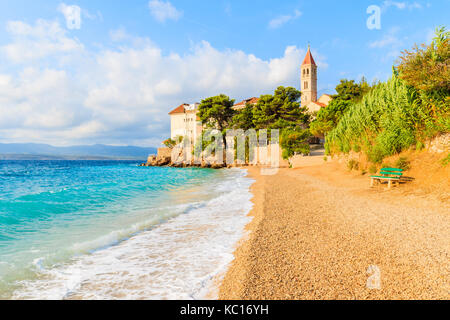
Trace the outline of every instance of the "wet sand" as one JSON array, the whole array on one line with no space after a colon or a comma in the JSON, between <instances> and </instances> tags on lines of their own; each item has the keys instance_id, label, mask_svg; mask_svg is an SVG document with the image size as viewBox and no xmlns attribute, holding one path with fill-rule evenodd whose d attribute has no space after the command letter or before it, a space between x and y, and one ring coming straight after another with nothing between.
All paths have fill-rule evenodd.
<instances>
[{"instance_id":1,"label":"wet sand","mask_svg":"<svg viewBox=\"0 0 450 320\"><path fill-rule=\"evenodd\" d=\"M277 175L261 176L258 168L249 168L250 176L257 180L252 187L254 208L250 214L255 218L248 226L249 236L243 240L235 252L235 258L220 287L219 299L450 299L450 203L407 193L401 187L388 191L381 187L370 189L368 178L341 172L332 164L313 164L297 169L280 169ZM370 282L372 290L366 285L369 277L376 282ZM379 272L379 289L373 289L377 287L378 270Z\"/></svg>"}]
</instances>

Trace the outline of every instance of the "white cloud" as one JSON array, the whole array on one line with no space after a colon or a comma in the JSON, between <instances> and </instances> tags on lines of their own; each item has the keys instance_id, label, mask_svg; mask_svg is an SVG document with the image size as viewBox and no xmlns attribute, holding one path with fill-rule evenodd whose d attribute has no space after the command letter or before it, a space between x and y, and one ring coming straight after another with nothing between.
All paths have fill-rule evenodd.
<instances>
[{"instance_id":1,"label":"white cloud","mask_svg":"<svg viewBox=\"0 0 450 320\"><path fill-rule=\"evenodd\" d=\"M103 16L101 12L99 11L95 12L97 13L92 13L85 9L81 9L82 16L90 20L98 20L103 21Z\"/></svg>"},{"instance_id":2,"label":"white cloud","mask_svg":"<svg viewBox=\"0 0 450 320\"><path fill-rule=\"evenodd\" d=\"M406 8L406 3L404 2L386 1L384 1L383 6L383 8L388 9L386 8L392 7L396 7L398 9L402 10Z\"/></svg>"},{"instance_id":3,"label":"white cloud","mask_svg":"<svg viewBox=\"0 0 450 320\"><path fill-rule=\"evenodd\" d=\"M370 43L369 42L369 47L372 48L383 48L389 46L398 46L401 42L399 38L397 37L396 32L390 31L390 32L386 34L379 40L374 41Z\"/></svg>"},{"instance_id":4,"label":"white cloud","mask_svg":"<svg viewBox=\"0 0 450 320\"><path fill-rule=\"evenodd\" d=\"M413 9L422 9L423 7L420 3L416 2L415 2L411 4L407 7L412 10ZM428 3L427 6L429 5Z\"/></svg>"},{"instance_id":5,"label":"white cloud","mask_svg":"<svg viewBox=\"0 0 450 320\"><path fill-rule=\"evenodd\" d=\"M122 29L111 33L111 37L121 42L119 48L98 52L89 52L74 38L70 38L56 22L41 21L35 25L16 22L17 28L8 29L13 36L13 42L5 47L16 45L18 35L23 36L20 43L25 47L37 46L38 40L44 41L46 47L59 48L61 39L78 45L69 52L77 58L67 60L62 64L46 67L41 62L47 56L40 53L33 61L12 56L6 50L7 58L20 62L21 73L0 73L0 140L14 142L45 142L55 144L101 143L116 144L157 145L169 135L170 122L167 113L183 102L196 102L206 97L224 93L237 100L272 92L279 85L299 87L299 66L305 54L304 50L293 46L287 47L281 57L265 60L239 50L218 50L205 41L196 44L185 54L163 54L161 49L149 39L132 37ZM326 68L325 58L318 53L313 53L320 68ZM50 52L56 60L67 53L63 49Z\"/></svg>"},{"instance_id":6,"label":"white cloud","mask_svg":"<svg viewBox=\"0 0 450 320\"><path fill-rule=\"evenodd\" d=\"M294 20L300 17L301 17L302 14L303 13L298 10L294 10L296 11L292 14L290 15L282 15L275 18L270 21L268 26L270 27L268 28L274 29L278 28L282 26L288 22L292 20Z\"/></svg>"},{"instance_id":7,"label":"white cloud","mask_svg":"<svg viewBox=\"0 0 450 320\"><path fill-rule=\"evenodd\" d=\"M74 29L80 29L82 22L82 18L85 18L89 20L98 20L103 21L103 15L99 10L95 13L90 13L87 9L83 9L76 5L68 5L64 3L60 3L58 7L58 11L64 15L66 22L66 27L71 30Z\"/></svg>"},{"instance_id":8,"label":"white cloud","mask_svg":"<svg viewBox=\"0 0 450 320\"><path fill-rule=\"evenodd\" d=\"M27 131L32 130L40 130L45 137L46 132L64 130L81 122L81 113L77 113L77 107L78 101L81 97L78 93L77 86L72 83L66 71L46 69L40 70L36 68L26 67L22 72L15 77L8 75L2 75L0 78L5 80L0 81L0 115L0 127L6 136L12 136L17 135L16 129Z\"/></svg>"},{"instance_id":9,"label":"white cloud","mask_svg":"<svg viewBox=\"0 0 450 320\"><path fill-rule=\"evenodd\" d=\"M385 11L391 7L394 7L400 10L408 9L411 10L417 9L421 9L424 7L418 2L411 2L405 1L401 2L397 1L388 0L384 1L382 6L382 10Z\"/></svg>"},{"instance_id":10,"label":"white cloud","mask_svg":"<svg viewBox=\"0 0 450 320\"><path fill-rule=\"evenodd\" d=\"M84 47L77 39L68 37L65 30L55 21L50 21L39 19L33 26L20 21L11 21L7 23L7 30L12 37L13 41L5 46L0 47L0 51L3 51L10 60L16 63L21 63L27 61L42 59L54 55L69 54L82 51Z\"/></svg>"},{"instance_id":11,"label":"white cloud","mask_svg":"<svg viewBox=\"0 0 450 320\"><path fill-rule=\"evenodd\" d=\"M114 42L120 43L122 44L126 43L136 48L141 48L147 46L153 46L154 44L147 38L139 37L131 35L124 29L126 28L121 27L121 28L113 30L112 29L109 33L110 39Z\"/></svg>"},{"instance_id":12,"label":"white cloud","mask_svg":"<svg viewBox=\"0 0 450 320\"><path fill-rule=\"evenodd\" d=\"M371 42L370 42L368 46L373 49L377 49L382 50L382 61L386 61L398 58L401 54L401 50L405 47L405 38L400 36L399 37L400 28L396 27L392 27L387 33L385 33L381 39Z\"/></svg>"},{"instance_id":13,"label":"white cloud","mask_svg":"<svg viewBox=\"0 0 450 320\"><path fill-rule=\"evenodd\" d=\"M149 4L150 11L152 15L156 20L160 22L164 22L167 20L177 20L182 17L183 13L184 12L177 10L168 0L167 2L160 0L150 0L148 6Z\"/></svg>"},{"instance_id":14,"label":"white cloud","mask_svg":"<svg viewBox=\"0 0 450 320\"><path fill-rule=\"evenodd\" d=\"M129 34L127 33L125 29L121 27L121 28L115 30L111 30L109 34L112 41L117 42L119 42L130 38Z\"/></svg>"}]
</instances>

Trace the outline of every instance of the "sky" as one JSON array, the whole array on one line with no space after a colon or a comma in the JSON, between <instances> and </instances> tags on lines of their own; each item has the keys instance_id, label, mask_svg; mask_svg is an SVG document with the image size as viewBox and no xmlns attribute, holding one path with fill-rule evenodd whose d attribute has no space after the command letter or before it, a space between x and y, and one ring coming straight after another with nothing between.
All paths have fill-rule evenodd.
<instances>
[{"instance_id":1,"label":"sky","mask_svg":"<svg viewBox=\"0 0 450 320\"><path fill-rule=\"evenodd\" d=\"M223 93L238 101L263 94L270 94L280 85L300 88L300 68L309 42L318 67L318 94L334 94L334 88L342 78L359 80L364 76L370 81L388 79L401 51L422 43L430 43L436 26L450 26L450 0L412 0L408 1L360 0L308 0L286 1L248 0L244 1L200 0L85 0L64 2L53 0L0 0L0 143L16 143L31 142L57 145L96 144L151 146L158 147L170 134L169 112L182 103L200 102L204 98Z\"/></svg>"}]
</instances>

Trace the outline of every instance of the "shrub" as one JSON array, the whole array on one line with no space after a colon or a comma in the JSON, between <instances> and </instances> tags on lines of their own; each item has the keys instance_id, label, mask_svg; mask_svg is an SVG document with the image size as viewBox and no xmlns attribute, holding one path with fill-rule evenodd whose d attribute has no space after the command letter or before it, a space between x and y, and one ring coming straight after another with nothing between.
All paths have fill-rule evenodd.
<instances>
[{"instance_id":1,"label":"shrub","mask_svg":"<svg viewBox=\"0 0 450 320\"><path fill-rule=\"evenodd\" d=\"M166 140L163 143L166 147L172 149L177 143L176 141L170 138Z\"/></svg>"},{"instance_id":2,"label":"shrub","mask_svg":"<svg viewBox=\"0 0 450 320\"><path fill-rule=\"evenodd\" d=\"M357 83L353 80L342 79L339 85L336 86L336 90L337 94L333 96L333 99L326 108L322 108L317 114L314 121L311 123L310 128L311 132L315 135L322 135L331 130L336 126L340 119L345 113L352 102L360 100L362 96L370 90L370 87L363 77L360 83Z\"/></svg>"},{"instance_id":3,"label":"shrub","mask_svg":"<svg viewBox=\"0 0 450 320\"><path fill-rule=\"evenodd\" d=\"M374 174L376 174L378 170L376 165L371 165L369 168L369 173Z\"/></svg>"},{"instance_id":4,"label":"shrub","mask_svg":"<svg viewBox=\"0 0 450 320\"><path fill-rule=\"evenodd\" d=\"M381 168L391 168L395 166L391 163L389 162L384 162L381 164Z\"/></svg>"},{"instance_id":5,"label":"shrub","mask_svg":"<svg viewBox=\"0 0 450 320\"><path fill-rule=\"evenodd\" d=\"M348 161L347 166L350 171L354 169L357 170L358 170L359 166L359 164L356 160L352 159Z\"/></svg>"},{"instance_id":6,"label":"shrub","mask_svg":"<svg viewBox=\"0 0 450 320\"><path fill-rule=\"evenodd\" d=\"M405 157L401 157L396 161L395 166L395 167L401 169L405 170L409 170L410 168L410 161Z\"/></svg>"},{"instance_id":7,"label":"shrub","mask_svg":"<svg viewBox=\"0 0 450 320\"><path fill-rule=\"evenodd\" d=\"M443 166L447 166L450 162L450 153L449 153L446 158L443 159L442 162L441 162Z\"/></svg>"},{"instance_id":8,"label":"shrub","mask_svg":"<svg viewBox=\"0 0 450 320\"><path fill-rule=\"evenodd\" d=\"M375 163L381 163L384 157L384 156L382 152L379 147L375 146L376 147L372 147L368 152L368 158L370 162Z\"/></svg>"},{"instance_id":9,"label":"shrub","mask_svg":"<svg viewBox=\"0 0 450 320\"><path fill-rule=\"evenodd\" d=\"M309 130L305 130L297 129L291 130L287 129L283 131L281 137L281 146L283 150L282 155L284 159L288 159L296 154L301 154L306 155L310 154L310 146L308 140L311 135Z\"/></svg>"},{"instance_id":10,"label":"shrub","mask_svg":"<svg viewBox=\"0 0 450 320\"><path fill-rule=\"evenodd\" d=\"M434 91L442 89L448 90L450 83L450 70L448 66L450 58L450 32L444 27L436 28L435 37L429 46L423 45L414 47L412 51L404 50L400 58L401 62L399 66L401 73L401 77L414 87L426 91Z\"/></svg>"},{"instance_id":11,"label":"shrub","mask_svg":"<svg viewBox=\"0 0 450 320\"><path fill-rule=\"evenodd\" d=\"M425 146L423 142L419 141L417 141L416 144L416 150L419 151L423 150Z\"/></svg>"}]
</instances>

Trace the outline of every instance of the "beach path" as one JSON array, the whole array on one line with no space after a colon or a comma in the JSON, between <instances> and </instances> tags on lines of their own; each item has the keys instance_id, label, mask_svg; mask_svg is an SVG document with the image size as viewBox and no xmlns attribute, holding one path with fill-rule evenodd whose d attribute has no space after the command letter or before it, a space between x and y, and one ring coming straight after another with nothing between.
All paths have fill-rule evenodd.
<instances>
[{"instance_id":1,"label":"beach path","mask_svg":"<svg viewBox=\"0 0 450 320\"><path fill-rule=\"evenodd\" d=\"M380 188L370 189L367 177L356 177L336 171L332 164L295 169L280 169L277 175L269 176L260 176L258 167L249 169L256 182L252 188L255 206L251 214L255 217L249 226L250 236L235 252L236 259L230 267L220 288L220 299L450 299L450 208L448 203L411 194L406 194L399 188L390 192Z\"/></svg>"}]
</instances>

